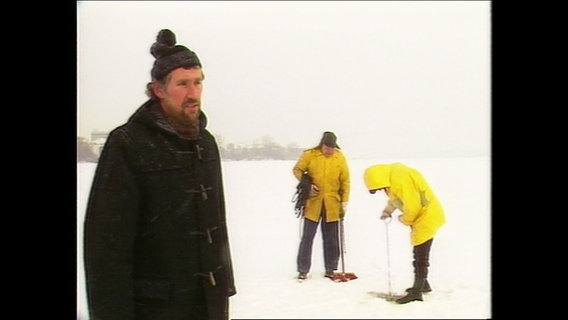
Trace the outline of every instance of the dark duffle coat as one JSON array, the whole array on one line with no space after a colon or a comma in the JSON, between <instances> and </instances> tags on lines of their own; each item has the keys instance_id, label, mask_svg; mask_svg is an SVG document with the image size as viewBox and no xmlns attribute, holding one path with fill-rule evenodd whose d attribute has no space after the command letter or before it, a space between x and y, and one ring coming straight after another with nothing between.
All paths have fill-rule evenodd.
<instances>
[{"instance_id":1,"label":"dark duffle coat","mask_svg":"<svg viewBox=\"0 0 568 320\"><path fill-rule=\"evenodd\" d=\"M228 320L228 298L236 293L227 231L220 155L216 141L210 132L206 130L206 115L201 111L201 133L198 139L182 139L159 111L157 102L150 100L137 110L127 122L110 133L99 160L90 193L84 228L84 253L87 294L91 319L111 320L144 319L160 320L193 319L206 310L209 319Z\"/></svg>"}]
</instances>

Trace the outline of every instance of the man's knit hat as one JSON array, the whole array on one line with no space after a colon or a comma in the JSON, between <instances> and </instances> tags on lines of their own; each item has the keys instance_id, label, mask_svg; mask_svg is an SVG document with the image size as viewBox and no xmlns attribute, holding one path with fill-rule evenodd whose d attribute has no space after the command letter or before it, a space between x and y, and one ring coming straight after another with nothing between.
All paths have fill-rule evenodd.
<instances>
[{"instance_id":1,"label":"man's knit hat","mask_svg":"<svg viewBox=\"0 0 568 320\"><path fill-rule=\"evenodd\" d=\"M201 67L200 61L195 52L182 45L176 45L176 36L170 29L163 29L158 33L156 41L151 47L150 52L156 59L154 62L151 72L151 76L153 80L161 80L173 70L179 67L190 67L197 66Z\"/></svg>"}]
</instances>

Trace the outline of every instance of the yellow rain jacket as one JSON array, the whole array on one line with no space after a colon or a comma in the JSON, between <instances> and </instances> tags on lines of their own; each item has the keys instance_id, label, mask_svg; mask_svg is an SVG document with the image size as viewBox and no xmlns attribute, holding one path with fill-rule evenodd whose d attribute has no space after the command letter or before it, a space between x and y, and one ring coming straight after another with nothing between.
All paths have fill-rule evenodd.
<instances>
[{"instance_id":1,"label":"yellow rain jacket","mask_svg":"<svg viewBox=\"0 0 568 320\"><path fill-rule=\"evenodd\" d=\"M330 222L339 221L342 209L341 202L349 202L350 188L350 176L346 158L338 148L332 156L326 157L318 146L311 149L305 150L293 168L293 174L299 180L301 179L303 172L307 171L312 178L314 183L319 189L319 195L308 198L304 212L304 217L312 221L318 222L321 216L322 204L325 204L327 218L326 222Z\"/></svg>"},{"instance_id":2,"label":"yellow rain jacket","mask_svg":"<svg viewBox=\"0 0 568 320\"><path fill-rule=\"evenodd\" d=\"M444 209L425 179L420 172L401 163L393 163L391 164L381 164L372 166L366 169L364 176L366 186L370 191L385 188L390 188L388 191L388 203L384 211L391 212L398 208L403 214L399 217L400 222L411 227L411 244L414 246L421 244L433 238L437 231L446 221Z\"/></svg>"}]
</instances>

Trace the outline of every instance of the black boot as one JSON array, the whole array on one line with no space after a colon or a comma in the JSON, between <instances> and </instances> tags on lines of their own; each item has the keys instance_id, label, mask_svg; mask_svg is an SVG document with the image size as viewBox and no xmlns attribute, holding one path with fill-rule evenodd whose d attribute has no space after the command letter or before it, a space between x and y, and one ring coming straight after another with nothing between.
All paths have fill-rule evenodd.
<instances>
[{"instance_id":1,"label":"black boot","mask_svg":"<svg viewBox=\"0 0 568 320\"><path fill-rule=\"evenodd\" d=\"M422 293L428 293L432 291L432 289L429 284L428 280L426 279L424 283L423 290L422 288ZM414 287L411 287L406 289L406 292L410 292L413 288Z\"/></svg>"},{"instance_id":2,"label":"black boot","mask_svg":"<svg viewBox=\"0 0 568 320\"><path fill-rule=\"evenodd\" d=\"M423 291L426 280L425 278L415 278L413 287L409 290L407 295L400 298L395 301L400 304L404 304L413 301L423 301L422 293Z\"/></svg>"}]
</instances>

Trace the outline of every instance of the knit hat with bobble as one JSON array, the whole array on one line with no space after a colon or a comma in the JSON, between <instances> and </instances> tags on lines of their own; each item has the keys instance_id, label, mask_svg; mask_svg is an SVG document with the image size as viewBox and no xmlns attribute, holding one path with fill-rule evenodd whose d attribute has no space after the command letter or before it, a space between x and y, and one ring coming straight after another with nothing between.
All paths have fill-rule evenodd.
<instances>
[{"instance_id":1,"label":"knit hat with bobble","mask_svg":"<svg viewBox=\"0 0 568 320\"><path fill-rule=\"evenodd\" d=\"M156 59L154 62L151 72L152 80L161 80L173 70L180 67L192 67L197 66L202 67L201 63L195 52L182 45L176 45L176 36L170 29L163 29L158 33L156 41L150 48L150 52Z\"/></svg>"}]
</instances>

